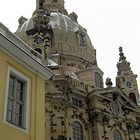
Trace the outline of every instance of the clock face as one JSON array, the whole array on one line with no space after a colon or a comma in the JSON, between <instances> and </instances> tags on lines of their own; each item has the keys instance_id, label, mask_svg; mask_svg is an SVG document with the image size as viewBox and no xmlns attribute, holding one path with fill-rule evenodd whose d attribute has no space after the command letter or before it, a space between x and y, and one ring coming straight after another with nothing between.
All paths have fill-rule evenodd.
<instances>
[{"instance_id":1,"label":"clock face","mask_svg":"<svg viewBox=\"0 0 140 140\"><path fill-rule=\"evenodd\" d=\"M127 87L131 88L132 87L132 83L129 81L127 81L126 84Z\"/></svg>"}]
</instances>

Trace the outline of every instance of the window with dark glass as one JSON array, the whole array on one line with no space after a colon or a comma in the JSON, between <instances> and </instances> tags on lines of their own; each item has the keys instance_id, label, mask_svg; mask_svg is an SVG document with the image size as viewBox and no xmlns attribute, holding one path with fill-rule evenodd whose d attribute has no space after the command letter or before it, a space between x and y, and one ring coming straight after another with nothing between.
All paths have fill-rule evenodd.
<instances>
[{"instance_id":1,"label":"window with dark glass","mask_svg":"<svg viewBox=\"0 0 140 140\"><path fill-rule=\"evenodd\" d=\"M96 72L95 73L95 85L98 87L102 88L103 86L102 82L102 78L100 74Z\"/></svg>"},{"instance_id":2,"label":"window with dark glass","mask_svg":"<svg viewBox=\"0 0 140 140\"><path fill-rule=\"evenodd\" d=\"M22 128L25 128L25 100L26 102L25 98L26 94L25 96L26 90L26 82L22 80L18 77L12 74L10 74L9 81L8 97L7 104L7 108L6 121L15 125Z\"/></svg>"},{"instance_id":3,"label":"window with dark glass","mask_svg":"<svg viewBox=\"0 0 140 140\"><path fill-rule=\"evenodd\" d=\"M83 136L83 128L81 124L79 122L75 121L73 124L73 140L83 140L84 139Z\"/></svg>"},{"instance_id":4,"label":"window with dark glass","mask_svg":"<svg viewBox=\"0 0 140 140\"><path fill-rule=\"evenodd\" d=\"M121 135L119 131L118 130L114 130L113 133L113 140L122 140L121 137Z\"/></svg>"},{"instance_id":5,"label":"window with dark glass","mask_svg":"<svg viewBox=\"0 0 140 140\"><path fill-rule=\"evenodd\" d=\"M72 98L72 101L73 105L80 107L82 107L82 101L78 99L74 98Z\"/></svg>"}]
</instances>

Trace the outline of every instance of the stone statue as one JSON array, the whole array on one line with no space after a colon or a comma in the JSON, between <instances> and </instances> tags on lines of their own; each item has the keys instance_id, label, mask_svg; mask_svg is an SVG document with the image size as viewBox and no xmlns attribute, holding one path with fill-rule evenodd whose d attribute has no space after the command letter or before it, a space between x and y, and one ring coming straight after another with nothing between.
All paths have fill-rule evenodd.
<instances>
[{"instance_id":1,"label":"stone statue","mask_svg":"<svg viewBox=\"0 0 140 140\"><path fill-rule=\"evenodd\" d=\"M111 78L106 78L106 83L107 87L112 87L113 83L112 84Z\"/></svg>"}]
</instances>

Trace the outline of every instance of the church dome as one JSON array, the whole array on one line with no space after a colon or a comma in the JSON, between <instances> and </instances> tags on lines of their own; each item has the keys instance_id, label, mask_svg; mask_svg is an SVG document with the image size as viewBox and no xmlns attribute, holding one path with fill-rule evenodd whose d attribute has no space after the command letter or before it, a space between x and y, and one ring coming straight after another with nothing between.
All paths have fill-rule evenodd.
<instances>
[{"instance_id":1,"label":"church dome","mask_svg":"<svg viewBox=\"0 0 140 140\"><path fill-rule=\"evenodd\" d=\"M72 19L68 16L62 14L58 12L51 12L49 18L49 23L46 23L50 25L52 29L55 34L59 34L60 36L59 40L62 41L66 41L64 42L68 41L68 43L72 43L67 39L70 37L70 34L74 35L76 38L75 34L79 32L84 36L85 36L85 40L84 40L86 48L87 47L93 47L89 37L88 36L86 29L84 28L76 22L72 21ZM19 25L19 27L17 31L16 32L17 35L21 38L27 42L28 38L27 34L26 32L34 28L34 19L33 19L35 15L33 15L33 17L27 20L25 20L25 22L21 25ZM21 18L23 18L22 16ZM74 42L76 43L78 42ZM74 44L76 45L78 44Z\"/></svg>"},{"instance_id":2,"label":"church dome","mask_svg":"<svg viewBox=\"0 0 140 140\"><path fill-rule=\"evenodd\" d=\"M80 58L84 59L90 63L95 63L95 51L93 47L89 37L85 28L78 24L77 19L77 15L73 12L72 14L68 15L66 15L58 11L52 11L48 14L46 11L39 9L41 10L36 10L33 15L32 18L28 19L28 20L23 17L22 16L19 20L19 27L16 32L16 35L19 37L30 46L34 49L36 48L31 38L33 38L33 34L31 33L29 36L28 32L34 32L33 30L37 25L39 29L40 28L38 24L41 24L39 23L38 22L36 26L35 19L40 17L43 18L40 20L44 20L44 18L47 22L42 21L46 24L45 25L41 25L45 28L48 28L44 30L50 30L52 34L53 34L51 48L53 49L47 49L51 51L51 53L62 52L66 54L67 55L73 55ZM60 45L62 45L61 50L59 49Z\"/></svg>"},{"instance_id":3,"label":"church dome","mask_svg":"<svg viewBox=\"0 0 140 140\"><path fill-rule=\"evenodd\" d=\"M98 74L102 82L102 75L103 75L102 71L98 68L96 60L96 51L93 46L87 33L86 29L81 26L78 22L76 13L73 12L69 15L64 6L64 0L37 0L37 8L30 19L23 18L22 16L19 20L19 26L15 34L36 51L43 55L43 64L53 71L56 75L61 74L67 75L75 79L83 81L91 85L95 85L94 74L99 73Z\"/></svg>"}]
</instances>

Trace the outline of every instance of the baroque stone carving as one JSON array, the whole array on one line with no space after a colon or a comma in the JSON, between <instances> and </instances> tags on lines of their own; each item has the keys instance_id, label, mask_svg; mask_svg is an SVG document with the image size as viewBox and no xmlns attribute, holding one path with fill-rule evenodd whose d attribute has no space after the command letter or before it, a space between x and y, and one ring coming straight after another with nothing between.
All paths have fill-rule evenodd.
<instances>
[{"instance_id":1,"label":"baroque stone carving","mask_svg":"<svg viewBox=\"0 0 140 140\"><path fill-rule=\"evenodd\" d=\"M119 62L117 64L118 71L118 75L122 74L126 75L127 74L133 74L131 70L130 63L127 61L125 56L124 55L122 47L119 47L119 52L120 50L119 56L120 54Z\"/></svg>"},{"instance_id":2,"label":"baroque stone carving","mask_svg":"<svg viewBox=\"0 0 140 140\"><path fill-rule=\"evenodd\" d=\"M51 46L52 42L52 31L51 27L49 23L50 13L48 11L44 11L44 9L40 9L36 10L33 16L33 28L29 30L26 31L26 33L27 35L32 37L33 41L33 45L35 50L39 52L40 54L44 55L45 61L47 58L47 54L46 49Z\"/></svg>"},{"instance_id":3,"label":"baroque stone carving","mask_svg":"<svg viewBox=\"0 0 140 140\"><path fill-rule=\"evenodd\" d=\"M113 83L112 84L111 78L107 78L106 80L106 84L108 87L112 87Z\"/></svg>"}]
</instances>

